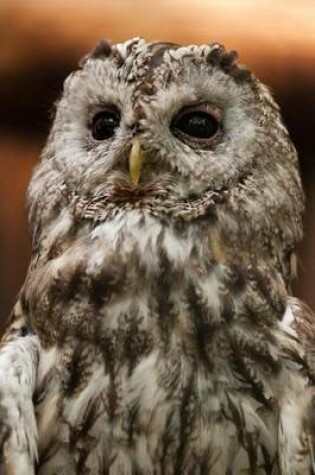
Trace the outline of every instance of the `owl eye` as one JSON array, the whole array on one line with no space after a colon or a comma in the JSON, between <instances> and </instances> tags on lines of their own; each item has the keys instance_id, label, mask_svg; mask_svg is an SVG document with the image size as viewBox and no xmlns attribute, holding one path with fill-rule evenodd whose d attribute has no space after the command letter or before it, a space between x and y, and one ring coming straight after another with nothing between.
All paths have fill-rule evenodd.
<instances>
[{"instance_id":1,"label":"owl eye","mask_svg":"<svg viewBox=\"0 0 315 475\"><path fill-rule=\"evenodd\" d=\"M92 122L92 135L94 139L100 141L108 139L112 137L115 133L116 128L119 126L120 120L120 115L118 111L114 109L107 109L100 112L95 115Z\"/></svg>"},{"instance_id":2,"label":"owl eye","mask_svg":"<svg viewBox=\"0 0 315 475\"><path fill-rule=\"evenodd\" d=\"M195 148L208 148L213 142L214 138L216 138L221 129L221 125L219 120L215 115L208 111L206 107L193 108L189 107L190 108L184 108L173 120L171 124L171 131L175 136L185 143Z\"/></svg>"}]
</instances>

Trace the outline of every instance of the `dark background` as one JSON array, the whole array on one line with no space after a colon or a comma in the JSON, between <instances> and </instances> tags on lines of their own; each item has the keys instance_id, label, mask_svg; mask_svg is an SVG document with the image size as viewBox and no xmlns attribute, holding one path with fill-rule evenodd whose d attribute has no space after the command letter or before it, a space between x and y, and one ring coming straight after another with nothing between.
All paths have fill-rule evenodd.
<instances>
[{"instance_id":1,"label":"dark background","mask_svg":"<svg viewBox=\"0 0 315 475\"><path fill-rule=\"evenodd\" d=\"M50 125L50 111L61 90L63 80L99 38L104 37L119 41L136 36L142 36L149 40L165 40L180 43L201 43L220 42L240 52L241 59L272 89L281 107L284 118L300 156L301 170L307 198L307 208L305 216L305 238L299 250L299 279L295 286L295 293L315 309L315 293L313 289L315 278L315 169L314 161L315 131L315 1L311 0L216 0L174 0L154 2L147 0L95 0L39 1L0 0L0 257L0 327L6 319L25 274L29 258L29 238L24 207L24 197L31 170L38 158Z\"/></svg>"}]
</instances>

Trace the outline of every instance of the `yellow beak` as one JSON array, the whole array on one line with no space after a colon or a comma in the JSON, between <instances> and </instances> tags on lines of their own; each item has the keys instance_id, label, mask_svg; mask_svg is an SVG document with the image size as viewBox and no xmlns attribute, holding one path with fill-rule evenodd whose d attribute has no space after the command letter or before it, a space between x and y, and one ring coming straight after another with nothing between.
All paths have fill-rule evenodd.
<instances>
[{"instance_id":1,"label":"yellow beak","mask_svg":"<svg viewBox=\"0 0 315 475\"><path fill-rule=\"evenodd\" d=\"M140 175L144 160L144 155L141 149L141 145L139 140L138 139L134 139L132 145L132 146L129 157L129 171L131 179L132 182L134 186L137 186L139 181Z\"/></svg>"}]
</instances>

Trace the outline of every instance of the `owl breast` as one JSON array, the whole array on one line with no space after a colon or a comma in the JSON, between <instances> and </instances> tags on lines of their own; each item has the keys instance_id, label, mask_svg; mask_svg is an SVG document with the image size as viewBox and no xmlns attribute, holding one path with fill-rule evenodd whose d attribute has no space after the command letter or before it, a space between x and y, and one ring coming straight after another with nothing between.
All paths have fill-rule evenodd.
<instances>
[{"instance_id":1,"label":"owl breast","mask_svg":"<svg viewBox=\"0 0 315 475\"><path fill-rule=\"evenodd\" d=\"M290 337L282 332L279 322L285 307L285 294L269 292L271 281L281 288L276 275L266 276L257 269L240 268L215 261L205 238L214 229L191 225L187 228L168 224L143 212L135 210L118 214L113 220L94 226L89 223L78 231L71 218L66 213L57 230L53 225L46 237L47 252L43 252L26 286L25 297L29 307L32 324L40 336L44 347L38 372L38 380L35 398L39 433L39 474L57 473L166 474L241 473L269 473L277 468L277 438L281 396L277 382L280 376L288 379L293 366L285 368L279 341L290 347ZM303 391L303 379L298 377L295 383Z\"/></svg>"}]
</instances>

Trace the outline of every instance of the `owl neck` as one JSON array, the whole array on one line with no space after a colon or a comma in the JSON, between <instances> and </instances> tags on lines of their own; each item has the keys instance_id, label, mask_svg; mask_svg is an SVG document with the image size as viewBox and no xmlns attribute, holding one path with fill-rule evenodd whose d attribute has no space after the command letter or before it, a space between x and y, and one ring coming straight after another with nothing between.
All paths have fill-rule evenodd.
<instances>
[{"instance_id":1,"label":"owl neck","mask_svg":"<svg viewBox=\"0 0 315 475\"><path fill-rule=\"evenodd\" d=\"M95 227L88 223L78 226L65 214L56 227L52 226L42 242L41 250L30 267L24 290L24 299L27 303L30 320L40 334L44 345L78 332L88 338L95 337L96 327L107 328L126 318L136 322L148 319L167 325L175 311L178 320L180 313L186 314L188 323L193 313L198 321L200 311L204 315L206 304L208 317L216 324L223 319L233 320L236 306L242 293L252 292L249 282L253 282L260 288L258 298L265 318L282 319L287 294L281 274L275 266L245 261L246 257L231 260L231 256L220 239L220 235L214 224L206 222L187 225L172 225L139 211L117 214L113 220L104 222ZM273 289L276 301L271 318L263 309L268 299L274 298L268 295L268 289ZM187 305L191 310L187 313L184 309ZM104 333L99 328L99 336Z\"/></svg>"}]
</instances>

